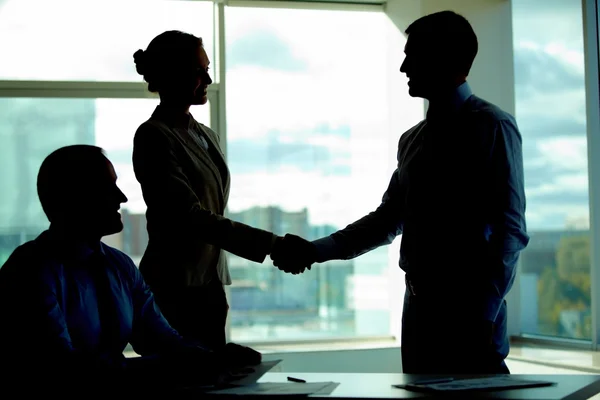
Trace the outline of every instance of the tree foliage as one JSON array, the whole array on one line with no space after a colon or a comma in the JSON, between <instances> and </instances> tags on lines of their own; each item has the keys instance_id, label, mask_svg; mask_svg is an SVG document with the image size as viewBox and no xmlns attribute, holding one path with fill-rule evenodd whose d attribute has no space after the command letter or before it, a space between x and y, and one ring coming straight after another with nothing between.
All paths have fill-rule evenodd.
<instances>
[{"instance_id":1,"label":"tree foliage","mask_svg":"<svg viewBox=\"0 0 600 400\"><path fill-rule=\"evenodd\" d=\"M591 338L591 319L590 315L591 301L590 247L590 242L588 234L561 238L556 253L556 267L548 266L543 270L538 282L538 290L540 329L540 333L551 335L566 335L584 339ZM561 323L561 314L566 311L576 311L579 318L574 332L566 332Z\"/></svg>"}]
</instances>

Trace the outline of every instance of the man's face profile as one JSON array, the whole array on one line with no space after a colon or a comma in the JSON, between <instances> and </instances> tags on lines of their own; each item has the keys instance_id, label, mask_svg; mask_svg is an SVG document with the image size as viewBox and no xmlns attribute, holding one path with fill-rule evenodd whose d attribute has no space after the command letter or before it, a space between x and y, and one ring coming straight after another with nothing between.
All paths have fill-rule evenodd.
<instances>
[{"instance_id":1,"label":"man's face profile","mask_svg":"<svg viewBox=\"0 0 600 400\"><path fill-rule=\"evenodd\" d=\"M72 216L78 224L83 224L81 229L90 233L101 237L119 232L123 229L123 223L119 211L121 204L127 201L126 197L116 184L117 178L113 165L108 159L104 158L104 160L99 160L84 173L88 177L83 179L82 184L73 188L74 203L75 203L74 212Z\"/></svg>"},{"instance_id":2,"label":"man's face profile","mask_svg":"<svg viewBox=\"0 0 600 400\"><path fill-rule=\"evenodd\" d=\"M433 39L424 35L420 35L413 33L408 36L404 51L406 56L399 71L407 75L408 80L409 94L413 97L419 97L429 99L438 91L452 80L450 72L451 68L451 61L440 47Z\"/></svg>"}]
</instances>

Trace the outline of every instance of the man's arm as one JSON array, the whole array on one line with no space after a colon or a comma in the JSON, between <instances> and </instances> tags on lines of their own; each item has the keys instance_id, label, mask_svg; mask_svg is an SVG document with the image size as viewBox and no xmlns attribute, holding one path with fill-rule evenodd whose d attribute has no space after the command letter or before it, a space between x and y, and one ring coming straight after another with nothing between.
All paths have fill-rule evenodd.
<instances>
[{"instance_id":1,"label":"man's arm","mask_svg":"<svg viewBox=\"0 0 600 400\"><path fill-rule=\"evenodd\" d=\"M522 140L515 121L511 118L499 121L495 124L494 141L492 145L492 191L495 208L493 219L488 231L488 240L492 254L492 263L490 273L491 280L485 295L485 303L484 318L489 321L495 321L505 297L510 289L514 281L519 253L527 246L529 239L526 231L525 212L526 202L525 198L522 144Z\"/></svg>"},{"instance_id":2,"label":"man's arm","mask_svg":"<svg viewBox=\"0 0 600 400\"><path fill-rule=\"evenodd\" d=\"M135 352L143 356L148 355L152 355L164 352L177 350L186 346L184 340L174 328L172 328L161 312L156 302L153 294L150 288L145 282L140 272L129 257L122 255L122 261L127 263L125 270L129 273L132 285L132 301L134 309L133 332L131 344Z\"/></svg>"},{"instance_id":3,"label":"man's arm","mask_svg":"<svg viewBox=\"0 0 600 400\"><path fill-rule=\"evenodd\" d=\"M137 130L134 140L133 161L135 175L141 185L144 199L149 208L164 214L164 218L173 221L173 229L183 230L205 242L216 246L241 257L257 262L263 262L271 250L274 237L272 233L236 222L211 212L195 194L174 153L169 139L158 127L144 124Z\"/></svg>"},{"instance_id":4,"label":"man's arm","mask_svg":"<svg viewBox=\"0 0 600 400\"><path fill-rule=\"evenodd\" d=\"M388 188L384 194L380 205L377 209L353 223L329 236L313 241L317 250L317 263L335 259L351 259L359 256L378 247L390 244L402 231L403 214L402 216L403 200L398 168L396 169L391 178Z\"/></svg>"}]
</instances>

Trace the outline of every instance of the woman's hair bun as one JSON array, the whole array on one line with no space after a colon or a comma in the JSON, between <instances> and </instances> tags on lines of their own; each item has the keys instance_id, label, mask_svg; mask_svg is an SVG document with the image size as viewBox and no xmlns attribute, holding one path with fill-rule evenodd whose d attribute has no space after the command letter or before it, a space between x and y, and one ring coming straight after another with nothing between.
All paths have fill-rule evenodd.
<instances>
[{"instance_id":1,"label":"woman's hair bun","mask_svg":"<svg viewBox=\"0 0 600 400\"><path fill-rule=\"evenodd\" d=\"M145 57L146 53L141 49L138 49L133 55L134 61L136 65L136 70L138 74L143 75L145 74Z\"/></svg>"}]
</instances>

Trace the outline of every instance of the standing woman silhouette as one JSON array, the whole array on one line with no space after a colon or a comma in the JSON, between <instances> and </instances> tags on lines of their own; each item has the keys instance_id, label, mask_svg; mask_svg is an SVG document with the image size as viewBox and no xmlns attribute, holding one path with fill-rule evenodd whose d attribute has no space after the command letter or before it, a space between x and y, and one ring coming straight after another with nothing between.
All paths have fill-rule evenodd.
<instances>
[{"instance_id":1,"label":"standing woman silhouette","mask_svg":"<svg viewBox=\"0 0 600 400\"><path fill-rule=\"evenodd\" d=\"M225 325L229 308L224 289L231 281L224 250L254 262L262 263L280 238L272 233L229 220L223 216L227 204L230 185L230 174L220 147L218 134L194 119L189 110L191 105L203 105L207 103L207 88L212 82L209 72L209 60L200 37L178 31L167 31L154 38L145 50L138 50L134 55L137 72L143 76L150 92L158 92L161 101L149 119L141 124L134 137L133 164L136 177L141 186L147 209L147 226L149 242L140 264L140 271L153 291L158 305L170 324L185 337L200 341L208 347L217 348L226 344Z\"/></svg>"}]
</instances>

